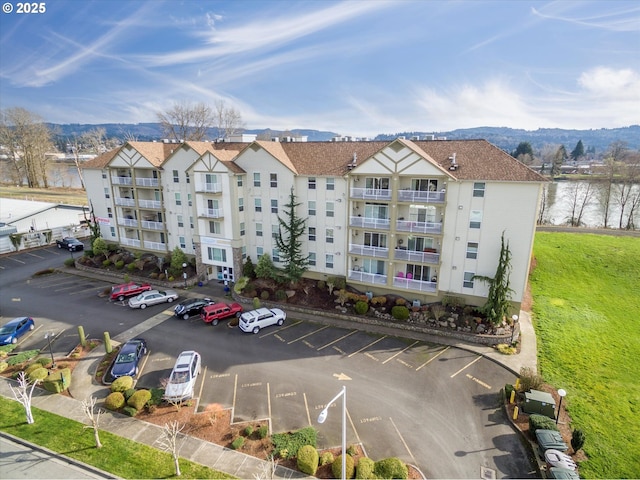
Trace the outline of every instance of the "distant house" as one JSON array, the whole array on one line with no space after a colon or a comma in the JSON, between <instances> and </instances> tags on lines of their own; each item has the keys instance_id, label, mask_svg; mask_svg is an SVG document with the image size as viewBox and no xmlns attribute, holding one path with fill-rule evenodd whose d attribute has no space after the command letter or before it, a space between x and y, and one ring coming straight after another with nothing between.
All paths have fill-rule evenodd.
<instances>
[{"instance_id":1,"label":"distant house","mask_svg":"<svg viewBox=\"0 0 640 480\"><path fill-rule=\"evenodd\" d=\"M132 141L83 165L88 195L101 225L103 238L131 248L165 254L177 247L196 258L198 272L202 280L239 277L247 257L255 261L267 253L278 267L282 263L274 239L292 188L296 196L298 217L307 219L303 247L311 262L305 277L316 279L343 277L353 287L376 294L395 294L426 303L436 302L447 296L458 296L470 304L483 304L488 291L487 285L473 279L475 274L493 276L496 270L503 231L512 252L511 284L514 304L519 304L525 292L543 177L484 140L408 140L400 138L392 141L272 142L228 143L188 142L177 144Z\"/></svg>"}]
</instances>

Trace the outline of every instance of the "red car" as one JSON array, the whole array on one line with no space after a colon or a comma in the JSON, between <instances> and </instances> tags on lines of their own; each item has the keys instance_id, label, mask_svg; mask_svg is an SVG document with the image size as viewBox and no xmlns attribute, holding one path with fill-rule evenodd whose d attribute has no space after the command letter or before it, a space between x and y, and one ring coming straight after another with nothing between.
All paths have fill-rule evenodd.
<instances>
[{"instance_id":1,"label":"red car","mask_svg":"<svg viewBox=\"0 0 640 480\"><path fill-rule=\"evenodd\" d=\"M217 325L220 320L234 316L239 317L243 311L243 307L237 303L228 304L224 303L217 303L203 307L201 315L202 320L206 323Z\"/></svg>"},{"instance_id":2,"label":"red car","mask_svg":"<svg viewBox=\"0 0 640 480\"><path fill-rule=\"evenodd\" d=\"M111 300L115 300L122 301L128 297L135 296L143 292L148 291L152 289L151 285L147 283L142 284L138 284L133 282L113 286L111 291L110 298Z\"/></svg>"}]
</instances>

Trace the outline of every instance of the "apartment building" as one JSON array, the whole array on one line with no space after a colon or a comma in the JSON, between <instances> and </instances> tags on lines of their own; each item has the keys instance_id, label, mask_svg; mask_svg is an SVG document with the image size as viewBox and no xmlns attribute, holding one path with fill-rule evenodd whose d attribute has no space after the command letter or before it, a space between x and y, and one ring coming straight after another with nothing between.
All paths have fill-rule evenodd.
<instances>
[{"instance_id":1,"label":"apartment building","mask_svg":"<svg viewBox=\"0 0 640 480\"><path fill-rule=\"evenodd\" d=\"M87 163L84 171L88 194L104 238L127 247L163 255L178 247L195 258L201 279L238 278L248 255L254 262L265 253L280 265L275 236L292 188L296 198L298 216L306 219L306 234L302 244L311 261L306 277L321 279L342 276L354 287L376 295L393 293L425 303L435 302L447 295L461 297L468 303L482 305L489 289L486 284L473 279L474 274L492 276L496 270L503 232L512 253L511 284L514 304L520 304L525 290L543 177L484 140L435 140L425 141L398 139L387 142L273 142L227 143L189 142L182 143L130 142Z\"/></svg>"}]
</instances>

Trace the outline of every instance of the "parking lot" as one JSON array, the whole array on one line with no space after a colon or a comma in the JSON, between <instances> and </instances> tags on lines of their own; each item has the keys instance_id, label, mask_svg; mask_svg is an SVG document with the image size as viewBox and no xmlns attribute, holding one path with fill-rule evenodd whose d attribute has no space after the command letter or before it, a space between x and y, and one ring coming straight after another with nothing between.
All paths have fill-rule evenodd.
<instances>
[{"instance_id":1,"label":"parking lot","mask_svg":"<svg viewBox=\"0 0 640 480\"><path fill-rule=\"evenodd\" d=\"M56 332L55 352L73 348L77 343L77 326L82 325L91 336L101 338L104 330L121 342L141 335L148 343L150 351L143 363L138 382L139 387L158 387L169 374L180 351L194 349L202 354L203 366L196 389L200 409L213 402L232 409L234 422L269 419L273 433L294 430L311 425L318 429L320 447L341 445L341 401L329 408L328 420L320 426L317 422L318 414L343 386L347 385L347 443L361 442L370 457L377 459L396 456L419 467L428 477L471 477L479 475L480 467L493 469L501 476L527 477L529 469L525 451L498 408L498 392L505 384L514 382L513 374L475 353L432 343L326 325L291 312L283 326L266 328L255 335L227 327L227 320L216 326L204 324L198 317L180 321L172 315L173 304L154 305L142 311L130 309L124 302L112 302L100 295L112 282L88 279L64 273L28 278L11 288L14 301L2 301L3 317L18 316L28 309L36 319L37 329L21 341L20 348L41 348L46 345L43 336L44 330Z\"/></svg>"}]
</instances>

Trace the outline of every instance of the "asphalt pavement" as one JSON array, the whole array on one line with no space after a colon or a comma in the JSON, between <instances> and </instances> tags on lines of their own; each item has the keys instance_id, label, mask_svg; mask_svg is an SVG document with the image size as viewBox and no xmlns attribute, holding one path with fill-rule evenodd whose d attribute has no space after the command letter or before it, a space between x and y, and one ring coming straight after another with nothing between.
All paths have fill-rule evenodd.
<instances>
[{"instance_id":1,"label":"asphalt pavement","mask_svg":"<svg viewBox=\"0 0 640 480\"><path fill-rule=\"evenodd\" d=\"M529 313L521 310L518 323L521 345L519 353L514 355L504 355L489 347L431 334L412 329L406 330L382 325L362 324L362 329L375 333L415 339L427 342L452 346L479 354L501 365L516 375L525 367L537 370L536 338ZM81 401L92 396L100 398L105 396L105 389L93 380L95 369L103 356L102 349L96 349L73 371L70 392L72 396L52 395L41 390L34 390L32 406L87 424L80 405ZM254 478L265 471L266 462L251 456L185 435L185 444L181 451L182 457L241 478ZM63 468L66 464L69 469L66 476L56 477L43 471L41 476L36 470L30 470L29 478L114 478L111 475L36 446L32 446L20 440L21 445L31 448L29 452L17 454L17 450L7 450L6 456L4 444L1 451L0 476L4 478L24 478L20 469L6 470L6 466L13 463L9 455L23 455L25 461L33 456L33 463L51 462L52 468ZM102 417L101 429L138 442L153 445L160 435L162 427L119 414L113 414ZM215 281L201 287L196 286L181 292L181 297L205 296L225 302L224 286ZM344 327L347 321L337 316L325 316L297 311L295 318ZM275 478L306 478L299 472L278 466ZM0 395L13 399L9 379L2 378L0 382ZM104 279L99 274L64 267L63 272L99 279ZM160 321L161 313L143 323Z\"/></svg>"}]
</instances>

